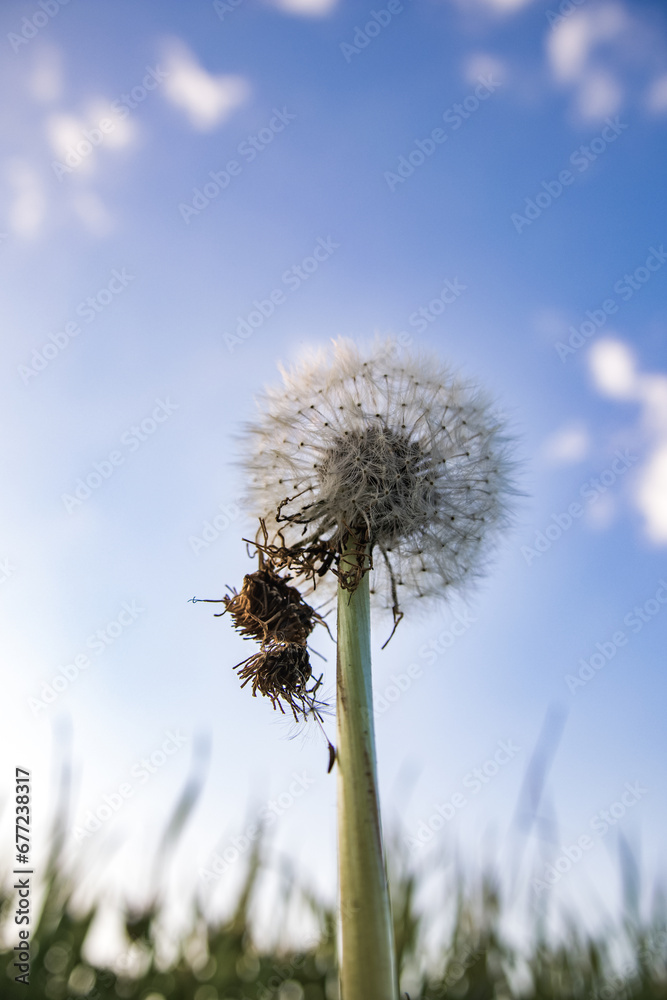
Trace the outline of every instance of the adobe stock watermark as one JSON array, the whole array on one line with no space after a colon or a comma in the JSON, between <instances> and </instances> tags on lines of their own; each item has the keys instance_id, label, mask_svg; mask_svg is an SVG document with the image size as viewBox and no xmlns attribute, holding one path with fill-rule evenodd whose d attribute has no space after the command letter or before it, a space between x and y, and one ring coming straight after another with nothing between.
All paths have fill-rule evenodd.
<instances>
[{"instance_id":1,"label":"adobe stock watermark","mask_svg":"<svg viewBox=\"0 0 667 1000\"><path fill-rule=\"evenodd\" d=\"M471 797L477 796L487 784L497 776L501 769L521 752L521 748L512 739L498 741L495 752L479 766L468 772L462 780L462 786L471 793L469 797L459 791L452 794L450 798L436 805L433 813L425 820L420 821L414 836L405 837L405 843L413 853L419 850L434 839L436 833L442 829L446 823L452 820L469 802Z\"/></svg>"},{"instance_id":2,"label":"adobe stock watermark","mask_svg":"<svg viewBox=\"0 0 667 1000\"><path fill-rule=\"evenodd\" d=\"M28 705L35 717L59 699L64 692L77 680L80 675L92 665L93 661L88 652L78 652L69 663L64 665L48 682L44 682L40 688L39 697L28 697ZM120 613L113 619L85 638L85 650L92 652L98 658L128 629L132 627L145 609L138 606L136 600L122 602Z\"/></svg>"},{"instance_id":3,"label":"adobe stock watermark","mask_svg":"<svg viewBox=\"0 0 667 1000\"><path fill-rule=\"evenodd\" d=\"M545 12L545 16L549 24L552 28L559 24L563 23L569 16L580 8L587 0L561 0L557 12L551 9Z\"/></svg>"},{"instance_id":4,"label":"adobe stock watermark","mask_svg":"<svg viewBox=\"0 0 667 1000\"><path fill-rule=\"evenodd\" d=\"M136 780L122 782L116 789L103 795L102 800L94 809L88 809L80 825L73 826L71 835L77 843L87 839L98 830L119 811L128 799L132 798L138 787L146 784L154 774L164 766L169 758L179 752L181 748L191 742L191 736L182 734L179 728L176 732L168 729L165 733L165 738L157 749L148 756L135 763L130 770L130 778Z\"/></svg>"},{"instance_id":5,"label":"adobe stock watermark","mask_svg":"<svg viewBox=\"0 0 667 1000\"><path fill-rule=\"evenodd\" d=\"M213 0L212 6L220 20L224 22L225 15L231 13L239 7L246 0Z\"/></svg>"},{"instance_id":6,"label":"adobe stock watermark","mask_svg":"<svg viewBox=\"0 0 667 1000\"><path fill-rule=\"evenodd\" d=\"M104 117L98 121L96 126L81 131L81 138L67 148L63 161L55 160L50 165L60 183L66 175L71 175L94 150L103 143L105 136L115 131L117 124L112 118ZM146 66L146 72L140 84L135 85L128 93L122 93L119 98L111 102L111 107L118 120L122 121L146 99L170 74L158 66L152 67Z\"/></svg>"},{"instance_id":7,"label":"adobe stock watermark","mask_svg":"<svg viewBox=\"0 0 667 1000\"><path fill-rule=\"evenodd\" d=\"M543 531L536 531L532 546L522 545L520 551L527 565L531 565L535 560L542 557L562 535L570 529L575 521L582 517L586 508L585 504L574 501L562 512L552 514L550 521ZM621 477L638 461L639 456L631 454L630 449L616 449L614 460L611 465L596 476L589 479L580 488L579 493L589 506L595 504L617 481Z\"/></svg>"},{"instance_id":8,"label":"adobe stock watermark","mask_svg":"<svg viewBox=\"0 0 667 1000\"><path fill-rule=\"evenodd\" d=\"M621 995L628 999L639 995L641 971L642 967L650 966L667 955L667 931L655 929L648 932L647 936L637 945L636 954L637 962L626 962L615 974L606 976L604 984L599 988L589 993L589 1000L613 1000Z\"/></svg>"},{"instance_id":9,"label":"adobe stock watermark","mask_svg":"<svg viewBox=\"0 0 667 1000\"><path fill-rule=\"evenodd\" d=\"M412 149L406 154L399 156L395 171L384 171L384 179L392 193L409 178L435 153L438 147L446 142L452 133L457 132L463 125L501 85L500 81L494 80L492 75L478 77L478 83L473 92L466 96L462 102L453 104L443 112L442 119L448 127L449 131L439 127L434 128L425 139L414 139Z\"/></svg>"},{"instance_id":10,"label":"adobe stock watermark","mask_svg":"<svg viewBox=\"0 0 667 1000\"><path fill-rule=\"evenodd\" d=\"M291 781L286 790L268 803L259 813L257 821L248 825L240 836L232 839L229 845L220 852L216 852L211 856L208 867L199 869L199 876L205 881L210 882L218 879L229 870L252 845L259 835L274 824L278 818L291 808L294 804L315 782L315 778L304 770L300 773L293 772Z\"/></svg>"},{"instance_id":11,"label":"adobe stock watermark","mask_svg":"<svg viewBox=\"0 0 667 1000\"><path fill-rule=\"evenodd\" d=\"M575 695L579 689L585 687L614 657L619 649L627 644L629 636L625 631L619 629L612 634L609 639L596 643L596 651L587 659L582 657L579 661L580 666L576 675L566 673L564 680L571 694ZM649 597L642 605L635 605L633 609L624 616L623 623L631 634L637 634L661 612L667 604L667 581L663 578L658 581L658 587L653 596Z\"/></svg>"},{"instance_id":12,"label":"adobe stock watermark","mask_svg":"<svg viewBox=\"0 0 667 1000\"><path fill-rule=\"evenodd\" d=\"M428 994L428 1000L447 1000L451 995L450 991L454 990L460 982L468 969L480 959L484 958L487 952L485 947L473 947L469 944L456 948L453 958L447 963L444 976L436 986L430 986Z\"/></svg>"},{"instance_id":13,"label":"adobe stock watermark","mask_svg":"<svg viewBox=\"0 0 667 1000\"><path fill-rule=\"evenodd\" d=\"M447 965L445 976L439 985L438 994L444 997L449 993L464 976L466 971L481 958L485 958L487 953L485 947L477 948L473 948L466 944L463 949L456 954L456 958Z\"/></svg>"},{"instance_id":14,"label":"adobe stock watermark","mask_svg":"<svg viewBox=\"0 0 667 1000\"><path fill-rule=\"evenodd\" d=\"M569 356L574 354L605 325L608 317L618 312L619 304L613 297L604 299L599 308L585 311L585 319L577 326L569 325L570 336L566 343L559 341L554 345L556 351L562 363L566 362ZM667 259L667 252L661 243L658 247L649 246L646 261L631 272L627 272L613 284L613 290L623 303L627 303L637 292L641 290L656 272L661 269Z\"/></svg>"},{"instance_id":15,"label":"adobe stock watermark","mask_svg":"<svg viewBox=\"0 0 667 1000\"><path fill-rule=\"evenodd\" d=\"M18 365L18 373L25 385L29 384L30 380L46 369L51 362L70 345L73 339L82 333L82 325L75 320L70 320L57 332L49 335L49 339L40 349L32 348L32 359L28 365ZM129 283L135 280L135 276L128 273L125 267L120 270L113 269L109 280L106 285L78 303L73 312L88 325L92 324L125 289Z\"/></svg>"},{"instance_id":16,"label":"adobe stock watermark","mask_svg":"<svg viewBox=\"0 0 667 1000\"><path fill-rule=\"evenodd\" d=\"M369 18L364 25L356 25L354 31L352 42L339 42L339 48L348 65L354 56L359 54L391 23L395 16L403 12L404 8L401 0L389 0L385 8L370 11Z\"/></svg>"},{"instance_id":17,"label":"adobe stock watermark","mask_svg":"<svg viewBox=\"0 0 667 1000\"><path fill-rule=\"evenodd\" d=\"M289 961L271 963L271 974L264 985L256 983L252 1000L275 1000L276 996L287 1000L302 996L301 975L297 981L293 977L302 971L309 952L318 946L319 939L315 938L303 944L300 949L300 953ZM241 1000L251 1000L244 994ZM294 990L288 989L293 982Z\"/></svg>"},{"instance_id":18,"label":"adobe stock watermark","mask_svg":"<svg viewBox=\"0 0 667 1000\"><path fill-rule=\"evenodd\" d=\"M217 513L209 520L204 521L201 528L201 536L190 535L188 541L194 554L198 555L203 550L207 549L216 542L231 524L237 521L241 513L241 509L237 503L233 502L229 504L219 504Z\"/></svg>"},{"instance_id":19,"label":"adobe stock watermark","mask_svg":"<svg viewBox=\"0 0 667 1000\"><path fill-rule=\"evenodd\" d=\"M29 43L39 32L43 27L47 26L50 22L59 12L62 7L68 4L71 0L38 0L37 5L38 9L34 11L31 16L23 16L19 32L9 32L7 38L14 52L18 54L21 48Z\"/></svg>"},{"instance_id":20,"label":"adobe stock watermark","mask_svg":"<svg viewBox=\"0 0 667 1000\"><path fill-rule=\"evenodd\" d=\"M118 467L125 463L127 456L137 451L143 443L153 436L160 425L164 424L178 408L180 404L172 403L168 396L165 400L155 399L156 404L149 415L145 417L137 424L131 426L120 436L120 443L126 451L115 449L110 452L107 457L93 463L93 469L77 479L72 492L60 494L67 513L71 514L76 510L113 475Z\"/></svg>"},{"instance_id":21,"label":"adobe stock watermark","mask_svg":"<svg viewBox=\"0 0 667 1000\"><path fill-rule=\"evenodd\" d=\"M0 586L5 583L14 575L15 567L10 561L8 557L0 559Z\"/></svg>"},{"instance_id":22,"label":"adobe stock watermark","mask_svg":"<svg viewBox=\"0 0 667 1000\"><path fill-rule=\"evenodd\" d=\"M575 175L570 169L562 169L555 180L542 181L541 188L532 198L525 198L523 214L517 212L510 214L510 219L517 233L521 234L525 228L530 226L564 193L565 189L575 182ZM570 154L568 162L581 173L587 170L629 126L616 117L604 119L606 123L600 134L589 141L588 145L582 144Z\"/></svg>"},{"instance_id":23,"label":"adobe stock watermark","mask_svg":"<svg viewBox=\"0 0 667 1000\"><path fill-rule=\"evenodd\" d=\"M565 875L599 844L602 839L623 819L629 810L650 791L638 781L625 783L622 794L605 809L599 810L589 819L589 827L599 836L597 841L589 833L583 833L571 844L561 845L559 856L551 863L545 864L543 877L531 879L533 891L539 896L560 882Z\"/></svg>"},{"instance_id":24,"label":"adobe stock watermark","mask_svg":"<svg viewBox=\"0 0 667 1000\"><path fill-rule=\"evenodd\" d=\"M472 615L468 609L456 609L451 612L453 621L434 638L419 647L418 654L429 666L434 664L478 619ZM423 667L418 663L412 662L407 666L406 671L391 675L391 683L383 688L381 692L375 688L373 699L374 715L381 716L409 690L415 680L421 679L423 675Z\"/></svg>"},{"instance_id":25,"label":"adobe stock watermark","mask_svg":"<svg viewBox=\"0 0 667 1000\"><path fill-rule=\"evenodd\" d=\"M222 170L208 172L209 179L202 186L193 189L193 196L190 203L179 203L178 210L185 224L189 225L192 217L196 217L232 183L233 178L240 176L243 171L243 163L236 159L230 159ZM247 163L252 163L297 116L289 111L283 105L283 109L273 108L273 113L267 124L255 134L250 134L237 146L236 153Z\"/></svg>"},{"instance_id":26,"label":"adobe stock watermark","mask_svg":"<svg viewBox=\"0 0 667 1000\"><path fill-rule=\"evenodd\" d=\"M270 291L265 298L253 300L253 307L246 316L237 315L237 323L234 333L224 333L223 338L228 349L232 354L236 347L248 340L256 330L260 329L277 308L288 300L288 293L294 293L318 270L322 263L329 259L340 246L330 235L326 239L319 237L312 252L298 264L294 264L282 273L281 286L277 286Z\"/></svg>"},{"instance_id":27,"label":"adobe stock watermark","mask_svg":"<svg viewBox=\"0 0 667 1000\"><path fill-rule=\"evenodd\" d=\"M439 293L426 304L411 312L408 318L408 324L415 328L417 332L422 333L443 314L448 307L456 302L459 298L469 287L456 276L452 279L446 278ZM399 357L401 349L406 349L412 346L414 342L414 335L403 329L393 336L393 342L390 348L390 352L395 359Z\"/></svg>"},{"instance_id":28,"label":"adobe stock watermark","mask_svg":"<svg viewBox=\"0 0 667 1000\"><path fill-rule=\"evenodd\" d=\"M411 312L408 318L408 324L415 329L417 333L422 333L444 313L448 306L456 302L459 298L470 286L461 282L458 277L451 279L445 279L443 285L438 294L426 304ZM413 335L406 331L400 331L396 336L397 345L404 348L411 346L413 342Z\"/></svg>"}]
</instances>

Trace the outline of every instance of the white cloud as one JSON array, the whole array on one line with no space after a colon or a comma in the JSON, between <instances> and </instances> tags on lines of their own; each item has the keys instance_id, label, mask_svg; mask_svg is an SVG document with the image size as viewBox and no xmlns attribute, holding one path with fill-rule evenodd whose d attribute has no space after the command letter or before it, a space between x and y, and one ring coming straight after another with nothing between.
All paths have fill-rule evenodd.
<instances>
[{"instance_id":1,"label":"white cloud","mask_svg":"<svg viewBox=\"0 0 667 1000\"><path fill-rule=\"evenodd\" d=\"M41 103L53 103L62 97L63 85L62 53L60 49L53 45L42 44L33 51L33 61L32 70L28 78L28 88L33 98Z\"/></svg>"},{"instance_id":2,"label":"white cloud","mask_svg":"<svg viewBox=\"0 0 667 1000\"><path fill-rule=\"evenodd\" d=\"M667 376L661 375L641 375L641 395L645 405L645 412L644 417L647 429L650 432L667 437Z\"/></svg>"},{"instance_id":3,"label":"white cloud","mask_svg":"<svg viewBox=\"0 0 667 1000\"><path fill-rule=\"evenodd\" d=\"M590 437L584 423L579 422L569 424L561 428L548 438L543 447L543 453L546 460L551 463L555 464L579 462L585 458L589 451L590 445Z\"/></svg>"},{"instance_id":4,"label":"white cloud","mask_svg":"<svg viewBox=\"0 0 667 1000\"><path fill-rule=\"evenodd\" d=\"M664 113L667 109L667 78L663 72L667 53L663 35L647 13L639 12L629 4L616 0L587 0L583 6L569 8L553 25L547 36L547 61L554 83L571 90L577 115L582 121L601 120L618 112L624 102L631 98L639 77L654 79L644 97L646 108L653 113Z\"/></svg>"},{"instance_id":5,"label":"white cloud","mask_svg":"<svg viewBox=\"0 0 667 1000\"><path fill-rule=\"evenodd\" d=\"M630 29L630 21L621 3L612 2L599 4L574 11L554 26L548 37L547 52L550 65L555 80L562 85L569 85L574 88L575 104L581 118L588 119L602 119L618 110L624 98L624 89L616 71L612 72L609 59L600 60L599 48L616 42L620 46Z\"/></svg>"},{"instance_id":6,"label":"white cloud","mask_svg":"<svg viewBox=\"0 0 667 1000\"><path fill-rule=\"evenodd\" d=\"M547 60L553 79L558 86L571 88L574 99L574 107L581 120L601 120L617 112L628 96L628 86L638 74L654 78L644 98L645 104L651 113L663 113L667 108L667 78L663 72L667 50L662 36L648 16L639 14L629 5L618 0L586 0L585 6L568 11L553 26L547 37Z\"/></svg>"},{"instance_id":7,"label":"white cloud","mask_svg":"<svg viewBox=\"0 0 667 1000\"><path fill-rule=\"evenodd\" d=\"M330 14L337 5L337 0L270 0L272 6L289 14L310 17L321 17Z\"/></svg>"},{"instance_id":8,"label":"white cloud","mask_svg":"<svg viewBox=\"0 0 667 1000\"><path fill-rule=\"evenodd\" d=\"M68 211L73 213L91 234L101 238L113 231L115 224L112 216L99 196L90 188L96 169L109 152L133 145L140 130L137 122L130 116L121 118L106 98L89 101L82 115L59 111L52 112L44 120L46 135L53 153L52 167L59 179L66 177L62 203Z\"/></svg>"},{"instance_id":9,"label":"white cloud","mask_svg":"<svg viewBox=\"0 0 667 1000\"><path fill-rule=\"evenodd\" d=\"M9 226L17 235L28 238L35 236L41 228L46 214L46 197L42 180L36 170L27 162L16 159L10 161L7 166L7 174L10 185L14 190L14 196L8 211L8 220Z\"/></svg>"},{"instance_id":10,"label":"white cloud","mask_svg":"<svg viewBox=\"0 0 667 1000\"><path fill-rule=\"evenodd\" d=\"M527 6L535 0L475 0L475 6L478 11L481 7L492 13L503 15L512 14ZM469 9L471 5L471 0L457 0L459 6L465 9Z\"/></svg>"},{"instance_id":11,"label":"white cloud","mask_svg":"<svg viewBox=\"0 0 667 1000\"><path fill-rule=\"evenodd\" d=\"M464 74L467 82L472 85L478 82L480 77L489 76L498 81L504 83L508 75L507 63L497 57L483 52L475 53L468 57L465 66Z\"/></svg>"},{"instance_id":12,"label":"white cloud","mask_svg":"<svg viewBox=\"0 0 667 1000\"><path fill-rule=\"evenodd\" d=\"M649 88L646 99L646 106L648 111L653 114L662 114L667 113L667 74L662 74L655 78L652 82Z\"/></svg>"},{"instance_id":13,"label":"white cloud","mask_svg":"<svg viewBox=\"0 0 667 1000\"><path fill-rule=\"evenodd\" d=\"M85 117L78 117L72 114L59 112L49 115L46 120L47 135L57 161L65 163L69 151L77 151L79 144L83 144L84 154L76 157L76 174L91 174L96 165L96 161L101 151L123 148L135 141L138 133L138 124L129 116L124 119L120 118L107 100L99 99L88 104L85 111ZM111 123L111 131L100 130L100 123L106 120Z\"/></svg>"},{"instance_id":14,"label":"white cloud","mask_svg":"<svg viewBox=\"0 0 667 1000\"><path fill-rule=\"evenodd\" d=\"M667 544L667 374L644 374L638 371L634 354L623 341L606 339L600 341L591 348L588 357L594 384L603 395L619 400L636 402L640 407L639 425L632 429L633 448L645 452L645 457L638 467L633 482L633 501L644 519L645 532L649 540L656 545Z\"/></svg>"},{"instance_id":15,"label":"white cloud","mask_svg":"<svg viewBox=\"0 0 667 1000\"><path fill-rule=\"evenodd\" d=\"M585 75L581 82L577 98L578 109L582 117L586 119L603 119L618 111L622 103L624 94L623 89L617 80L609 72L592 70Z\"/></svg>"},{"instance_id":16,"label":"white cloud","mask_svg":"<svg viewBox=\"0 0 667 1000\"><path fill-rule=\"evenodd\" d=\"M643 474L637 489L637 504L645 519L648 537L656 545L667 544L667 440L656 448L648 460L643 470Z\"/></svg>"},{"instance_id":17,"label":"white cloud","mask_svg":"<svg viewBox=\"0 0 667 1000\"><path fill-rule=\"evenodd\" d=\"M86 107L87 122L89 128L97 127L102 120L106 119L114 125L112 131L106 132L100 145L104 148L122 148L131 144L137 139L139 128L137 119L131 114L124 118L114 111L112 104L108 100L101 98L89 103Z\"/></svg>"},{"instance_id":18,"label":"white cloud","mask_svg":"<svg viewBox=\"0 0 667 1000\"><path fill-rule=\"evenodd\" d=\"M605 531L610 528L617 514L618 502L609 492L605 494L599 495L595 502L586 505L585 516L586 523L591 529L599 531Z\"/></svg>"},{"instance_id":19,"label":"white cloud","mask_svg":"<svg viewBox=\"0 0 667 1000\"><path fill-rule=\"evenodd\" d=\"M635 358L629 347L623 341L606 338L595 343L589 353L589 363L596 388L603 394L613 398L630 400L637 398L638 383L637 379Z\"/></svg>"},{"instance_id":20,"label":"white cloud","mask_svg":"<svg viewBox=\"0 0 667 1000\"><path fill-rule=\"evenodd\" d=\"M163 50L168 76L164 84L164 94L173 105L184 111L193 127L201 131L209 131L223 123L238 106L245 102L249 94L249 87L245 79L238 76L209 74L197 61L195 56L184 43L175 38L164 43Z\"/></svg>"},{"instance_id":21,"label":"white cloud","mask_svg":"<svg viewBox=\"0 0 667 1000\"><path fill-rule=\"evenodd\" d=\"M46 119L47 135L54 153L57 157L63 157L69 148L82 138L82 131L85 126L83 121L70 114L60 113L54 113Z\"/></svg>"},{"instance_id":22,"label":"white cloud","mask_svg":"<svg viewBox=\"0 0 667 1000\"><path fill-rule=\"evenodd\" d=\"M547 51L552 70L556 79L562 82L575 81L580 78L584 71L591 44L591 40L588 21L586 16L572 16L556 25L548 37Z\"/></svg>"},{"instance_id":23,"label":"white cloud","mask_svg":"<svg viewBox=\"0 0 667 1000\"><path fill-rule=\"evenodd\" d=\"M77 192L72 198L72 207L88 231L93 235L99 237L107 236L114 228L113 218L97 194L90 192Z\"/></svg>"}]
</instances>

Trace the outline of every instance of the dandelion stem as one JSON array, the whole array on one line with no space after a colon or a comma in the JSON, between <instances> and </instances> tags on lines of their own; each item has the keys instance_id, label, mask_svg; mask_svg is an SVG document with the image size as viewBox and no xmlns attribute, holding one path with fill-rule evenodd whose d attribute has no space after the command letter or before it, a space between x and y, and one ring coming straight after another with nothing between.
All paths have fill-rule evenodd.
<instances>
[{"instance_id":1,"label":"dandelion stem","mask_svg":"<svg viewBox=\"0 0 667 1000\"><path fill-rule=\"evenodd\" d=\"M338 587L337 706L339 881L342 943L340 968L341 1000L398 1000L398 987L394 953L393 934L380 819L372 701L370 642L369 576L366 571L353 593ZM358 546L350 544L341 556L341 571L352 571L357 568Z\"/></svg>"}]
</instances>

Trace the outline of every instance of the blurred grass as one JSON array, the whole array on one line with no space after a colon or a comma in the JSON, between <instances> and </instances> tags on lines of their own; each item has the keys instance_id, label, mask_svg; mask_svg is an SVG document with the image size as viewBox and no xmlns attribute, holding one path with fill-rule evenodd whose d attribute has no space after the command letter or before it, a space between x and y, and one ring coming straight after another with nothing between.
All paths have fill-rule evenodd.
<instances>
[{"instance_id":1,"label":"blurred grass","mask_svg":"<svg viewBox=\"0 0 667 1000\"><path fill-rule=\"evenodd\" d=\"M45 891L38 923L32 929L30 987L14 983L12 946L17 937L12 915L17 902L9 877L0 893L0 933L9 946L1 954L0 997L48 1000L132 998L150 1000L337 1000L335 935L336 913L306 890L292 886L316 918L319 939L305 950L263 951L255 942L250 912L263 872L261 843L256 843L246 858L244 877L230 916L223 922L212 921L195 902L189 928L183 933L175 956L166 967L158 949L162 907L157 901L140 913L124 912L126 950L132 954L133 977L92 965L86 958L85 941L100 904L95 904L86 915L76 914L71 904L76 880L66 875L57 857L52 856L44 886ZM441 945L437 967L422 970L424 919L415 906L420 882L397 841L391 853L392 906L403 990L409 990L411 1000L488 1000L518 997L563 1000L661 1000L667 999L667 930L663 911L658 906L647 925L641 925L633 905L612 932L597 940L571 924L564 940L550 943L533 918L534 937L519 954L503 940L503 902L491 876L481 878L478 887L467 890L459 877L452 934ZM619 969L611 961L612 942L628 956Z\"/></svg>"},{"instance_id":2,"label":"blurred grass","mask_svg":"<svg viewBox=\"0 0 667 1000\"><path fill-rule=\"evenodd\" d=\"M38 896L32 886L32 907L39 898L41 907L30 925L30 986L15 983L14 946L19 940L14 919L18 896L12 886L17 876L0 874L0 1000L117 1000L338 1000L336 910L300 883L291 865L283 866L277 927L283 929L285 912L295 902L313 917L317 930L306 947L270 951L259 946L251 912L265 875L274 873L263 863L264 843L259 835L238 863L246 866L234 901L227 900L227 919L217 920L206 913L198 891L191 894L189 922L167 960L163 939L167 906L164 902L169 860L201 793L209 752L208 740L197 740L194 747L191 770L156 849L151 878L150 902L139 912L126 905L123 914L124 962L111 969L94 965L86 948L86 939L102 905L98 898L84 914L73 905L75 891L85 873L83 855L75 872L65 864L70 788L69 752L63 753L58 802ZM399 833L389 840L389 877L402 995L414 1000L667 1000L667 909L664 896L656 890L651 917L644 922L640 915L639 869L628 843L619 835L619 861L624 904L622 917L597 938L571 920L558 941L546 934L546 902L522 916L528 939L519 947L507 938L508 906L493 875L480 873L476 884L466 880L461 869L448 874L447 904L450 930L426 960L433 950L433 926L417 904L425 877L438 873L433 862L419 874Z\"/></svg>"}]
</instances>

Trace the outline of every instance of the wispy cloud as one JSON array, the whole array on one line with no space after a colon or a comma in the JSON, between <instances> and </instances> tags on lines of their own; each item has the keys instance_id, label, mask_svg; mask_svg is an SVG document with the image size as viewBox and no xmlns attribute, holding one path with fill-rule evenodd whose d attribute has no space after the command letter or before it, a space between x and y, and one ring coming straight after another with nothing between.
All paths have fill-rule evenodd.
<instances>
[{"instance_id":1,"label":"wispy cloud","mask_svg":"<svg viewBox=\"0 0 667 1000\"><path fill-rule=\"evenodd\" d=\"M6 169L9 185L13 192L13 197L8 210L8 226L19 236L26 238L34 237L41 229L46 215L46 195L42 179L38 171L29 163L17 158L8 162Z\"/></svg>"},{"instance_id":2,"label":"wispy cloud","mask_svg":"<svg viewBox=\"0 0 667 1000\"><path fill-rule=\"evenodd\" d=\"M288 14L309 17L320 17L329 15L337 5L338 0L269 0L270 5Z\"/></svg>"},{"instance_id":3,"label":"wispy cloud","mask_svg":"<svg viewBox=\"0 0 667 1000\"><path fill-rule=\"evenodd\" d=\"M629 27L629 19L623 7L617 3L604 3L589 9L579 9L555 25L548 36L547 51L549 65L556 83L573 88L577 110L584 119L604 117L617 111L623 100L623 87L607 66L599 65L597 52L600 47L620 40Z\"/></svg>"},{"instance_id":4,"label":"wispy cloud","mask_svg":"<svg viewBox=\"0 0 667 1000\"><path fill-rule=\"evenodd\" d=\"M74 193L71 200L72 208L84 226L93 236L104 237L110 234L115 229L115 223L111 214L98 195L91 191L83 191Z\"/></svg>"},{"instance_id":5,"label":"wispy cloud","mask_svg":"<svg viewBox=\"0 0 667 1000\"><path fill-rule=\"evenodd\" d=\"M569 9L554 22L547 36L547 63L553 81L558 87L572 92L574 110L582 121L600 120L619 111L622 106L635 98L634 90L646 89L647 83L640 84L640 77L649 78L648 95L643 101L647 110L661 113L667 109L664 80L664 64L667 53L661 34L653 29L649 18L619 0L588 0L583 7Z\"/></svg>"},{"instance_id":6,"label":"wispy cloud","mask_svg":"<svg viewBox=\"0 0 667 1000\"><path fill-rule=\"evenodd\" d=\"M508 76L508 62L495 55L483 52L477 52L467 56L464 67L464 75L467 83L472 85L478 82L481 77L492 77L504 84Z\"/></svg>"},{"instance_id":7,"label":"wispy cloud","mask_svg":"<svg viewBox=\"0 0 667 1000\"><path fill-rule=\"evenodd\" d=\"M667 72L657 77L651 84L648 90L646 98L646 107L649 112L653 114L663 114L667 113Z\"/></svg>"},{"instance_id":8,"label":"wispy cloud","mask_svg":"<svg viewBox=\"0 0 667 1000\"><path fill-rule=\"evenodd\" d=\"M471 0L454 0L461 8L468 9L472 6L479 12L485 10L491 14L507 15L515 13L531 4L535 0Z\"/></svg>"},{"instance_id":9,"label":"wispy cloud","mask_svg":"<svg viewBox=\"0 0 667 1000\"><path fill-rule=\"evenodd\" d=\"M629 345L621 340L606 338L593 345L588 356L590 370L594 386L602 395L624 402L634 402L640 405L639 423L633 430L637 443L645 452L645 457L638 469L633 496L634 503L644 518L646 535L651 542L657 545L667 544L667 374L643 373L638 369L636 357Z\"/></svg>"},{"instance_id":10,"label":"wispy cloud","mask_svg":"<svg viewBox=\"0 0 667 1000\"><path fill-rule=\"evenodd\" d=\"M589 355L589 364L595 387L603 394L615 399L628 400L639 398L640 384L636 369L636 360L630 347L624 341L607 338L595 344Z\"/></svg>"},{"instance_id":11,"label":"wispy cloud","mask_svg":"<svg viewBox=\"0 0 667 1000\"><path fill-rule=\"evenodd\" d=\"M569 464L581 461L587 456L590 448L590 435L585 425L580 421L569 423L555 431L545 442L542 449L545 460L550 464Z\"/></svg>"},{"instance_id":12,"label":"wispy cloud","mask_svg":"<svg viewBox=\"0 0 667 1000\"><path fill-rule=\"evenodd\" d=\"M247 100L250 90L245 78L234 75L212 75L201 66L192 51L179 39L168 39L162 44L163 58L168 75L164 85L164 94L173 105L185 113L192 126L199 131L211 131L226 121L233 111Z\"/></svg>"},{"instance_id":13,"label":"wispy cloud","mask_svg":"<svg viewBox=\"0 0 667 1000\"><path fill-rule=\"evenodd\" d=\"M63 64L62 49L52 44L41 44L33 52L33 62L27 81L27 88L32 98L40 103L51 103L61 99L64 87Z\"/></svg>"}]
</instances>

